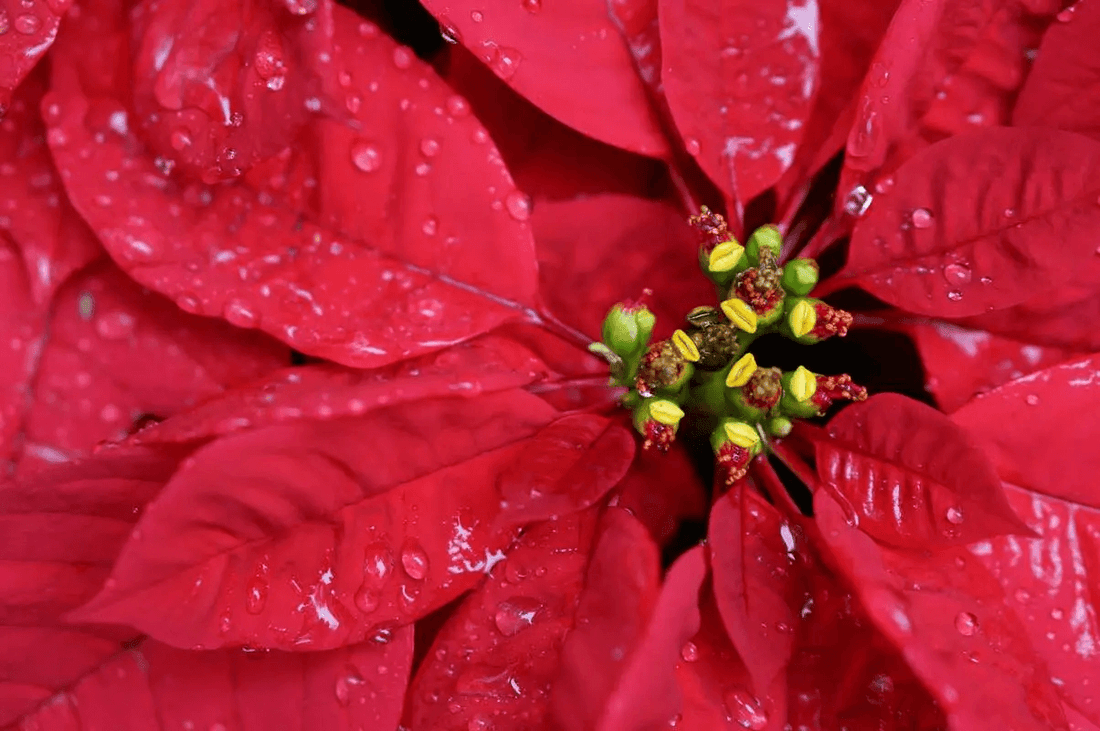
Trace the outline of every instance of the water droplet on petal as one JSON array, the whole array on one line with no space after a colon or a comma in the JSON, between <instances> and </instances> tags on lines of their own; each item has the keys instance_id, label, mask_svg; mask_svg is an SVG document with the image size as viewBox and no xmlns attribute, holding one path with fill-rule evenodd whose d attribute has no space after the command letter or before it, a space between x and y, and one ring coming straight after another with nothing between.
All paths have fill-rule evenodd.
<instances>
[{"instance_id":1,"label":"water droplet on petal","mask_svg":"<svg viewBox=\"0 0 1100 731\"><path fill-rule=\"evenodd\" d=\"M439 19L440 29L440 33L442 37L447 43L454 44L459 44L462 40L462 35L458 28L446 16Z\"/></svg>"},{"instance_id":2,"label":"water droplet on petal","mask_svg":"<svg viewBox=\"0 0 1100 731\"><path fill-rule=\"evenodd\" d=\"M230 300L225 305L223 312L224 319L233 325L243 328L248 328L255 327L259 319L258 316L252 308L243 302L236 300Z\"/></svg>"},{"instance_id":3,"label":"water droplet on petal","mask_svg":"<svg viewBox=\"0 0 1100 731\"><path fill-rule=\"evenodd\" d=\"M133 332L135 325L135 318L130 314L119 311L102 314L96 321L96 331L103 338L109 340L119 340L129 337Z\"/></svg>"},{"instance_id":4,"label":"water droplet on petal","mask_svg":"<svg viewBox=\"0 0 1100 731\"><path fill-rule=\"evenodd\" d=\"M354 598L354 602L357 608L362 612L366 614L372 613L378 609L381 599L379 593L365 584L356 591Z\"/></svg>"},{"instance_id":5,"label":"water droplet on petal","mask_svg":"<svg viewBox=\"0 0 1100 731\"><path fill-rule=\"evenodd\" d=\"M933 222L933 215L928 209L922 208L918 208L913 211L911 215L911 221L914 228L921 229L925 229L931 227Z\"/></svg>"},{"instance_id":6,"label":"water droplet on petal","mask_svg":"<svg viewBox=\"0 0 1100 731\"><path fill-rule=\"evenodd\" d=\"M370 173L379 169L381 165L381 154L377 146L366 141L361 140L352 144L350 151L352 161L355 167L364 172Z\"/></svg>"},{"instance_id":7,"label":"water droplet on petal","mask_svg":"<svg viewBox=\"0 0 1100 731\"><path fill-rule=\"evenodd\" d=\"M176 129L170 133L170 144L172 148L178 151L182 151L192 144L192 139L186 130L180 129Z\"/></svg>"},{"instance_id":8,"label":"water droplet on petal","mask_svg":"<svg viewBox=\"0 0 1100 731\"><path fill-rule=\"evenodd\" d=\"M341 676L337 678L335 685L335 696L338 702L342 706L347 706L350 698L350 691L346 677Z\"/></svg>"},{"instance_id":9,"label":"water droplet on petal","mask_svg":"<svg viewBox=\"0 0 1100 731\"><path fill-rule=\"evenodd\" d=\"M1069 22L1073 17L1076 10L1076 5L1072 5L1059 12L1056 17L1059 22Z\"/></svg>"},{"instance_id":10,"label":"water droplet on petal","mask_svg":"<svg viewBox=\"0 0 1100 731\"><path fill-rule=\"evenodd\" d=\"M744 690L736 690L726 694L725 703L730 720L734 721L743 727L755 731L760 731L766 727L768 722L767 716L763 710L760 701Z\"/></svg>"},{"instance_id":11,"label":"water droplet on petal","mask_svg":"<svg viewBox=\"0 0 1100 731\"><path fill-rule=\"evenodd\" d=\"M947 521L954 525L960 525L963 521L963 514L960 508L954 506L947 508L945 515Z\"/></svg>"},{"instance_id":12,"label":"water droplet on petal","mask_svg":"<svg viewBox=\"0 0 1100 731\"><path fill-rule=\"evenodd\" d=\"M963 296L961 292L957 290L952 290L947 293L947 297L949 300L957 302L961 300Z\"/></svg>"},{"instance_id":13,"label":"water droplet on petal","mask_svg":"<svg viewBox=\"0 0 1100 731\"><path fill-rule=\"evenodd\" d=\"M525 194L519 191L512 191L506 195L504 201L506 209L513 219L521 222L526 221L530 218L531 212L531 202L529 197Z\"/></svg>"},{"instance_id":14,"label":"water droplet on petal","mask_svg":"<svg viewBox=\"0 0 1100 731\"><path fill-rule=\"evenodd\" d=\"M493 727L492 721L483 714L475 714L469 721L467 725L468 731L492 731Z\"/></svg>"},{"instance_id":15,"label":"water droplet on petal","mask_svg":"<svg viewBox=\"0 0 1100 731\"><path fill-rule=\"evenodd\" d=\"M698 139L692 138L684 139L685 149L690 155L695 156L699 154L701 150L701 145Z\"/></svg>"},{"instance_id":16,"label":"water droplet on petal","mask_svg":"<svg viewBox=\"0 0 1100 731\"><path fill-rule=\"evenodd\" d=\"M259 614L264 608L266 604L268 593L268 583L264 577L259 575L252 578L246 586L245 599L245 610L251 614Z\"/></svg>"},{"instance_id":17,"label":"water droplet on petal","mask_svg":"<svg viewBox=\"0 0 1100 731\"><path fill-rule=\"evenodd\" d=\"M518 69L523 59L519 51L512 48L501 47L498 49L494 49L490 65L500 78L507 80L513 77Z\"/></svg>"},{"instance_id":18,"label":"water droplet on petal","mask_svg":"<svg viewBox=\"0 0 1100 731\"><path fill-rule=\"evenodd\" d=\"M522 0L522 5L524 9L533 14L536 14L540 12L542 8L541 0Z\"/></svg>"},{"instance_id":19,"label":"water droplet on petal","mask_svg":"<svg viewBox=\"0 0 1100 731\"><path fill-rule=\"evenodd\" d=\"M423 549L416 544L410 543L405 546L401 553L401 561L402 567L407 575L414 580L423 580L427 574L429 566L429 561L427 556Z\"/></svg>"},{"instance_id":20,"label":"water droplet on petal","mask_svg":"<svg viewBox=\"0 0 1100 731\"><path fill-rule=\"evenodd\" d=\"M13 24L16 31L26 35L34 35L41 27L41 22L37 16L26 14L17 17Z\"/></svg>"},{"instance_id":21,"label":"water droplet on petal","mask_svg":"<svg viewBox=\"0 0 1100 731\"><path fill-rule=\"evenodd\" d=\"M693 662L697 661L699 657L699 653L697 645L694 643L689 641L682 646L680 655L683 661L688 662Z\"/></svg>"},{"instance_id":22,"label":"water droplet on petal","mask_svg":"<svg viewBox=\"0 0 1100 731\"><path fill-rule=\"evenodd\" d=\"M366 547L364 553L363 576L375 586L379 586L388 579L392 572L394 565L393 555L387 544L381 543L376 543Z\"/></svg>"},{"instance_id":23,"label":"water droplet on petal","mask_svg":"<svg viewBox=\"0 0 1100 731\"><path fill-rule=\"evenodd\" d=\"M479 11L475 10L470 13L471 20L476 23L479 23L483 21L484 17L483 13Z\"/></svg>"},{"instance_id":24,"label":"water droplet on petal","mask_svg":"<svg viewBox=\"0 0 1100 731\"><path fill-rule=\"evenodd\" d=\"M403 70L408 69L412 65L413 55L412 50L405 46L399 46L393 50L392 59L396 68Z\"/></svg>"},{"instance_id":25,"label":"water droplet on petal","mask_svg":"<svg viewBox=\"0 0 1100 731\"><path fill-rule=\"evenodd\" d=\"M453 116L458 117L467 116L470 111L469 105L463 97L456 95L452 95L447 98L446 103L448 112Z\"/></svg>"},{"instance_id":26,"label":"water droplet on petal","mask_svg":"<svg viewBox=\"0 0 1100 731\"><path fill-rule=\"evenodd\" d=\"M970 636L974 635L978 628L978 622L976 616L969 612L960 612L955 619L955 626L957 631L964 636Z\"/></svg>"},{"instance_id":27,"label":"water droplet on petal","mask_svg":"<svg viewBox=\"0 0 1100 731\"><path fill-rule=\"evenodd\" d=\"M433 216L429 216L422 225L422 230L425 235L430 236L435 236L438 231L438 219Z\"/></svg>"},{"instance_id":28,"label":"water droplet on petal","mask_svg":"<svg viewBox=\"0 0 1100 731\"><path fill-rule=\"evenodd\" d=\"M534 599L526 597L516 597L499 603L494 617L494 623L500 633L505 636L513 636L533 624L539 611L543 610L543 604Z\"/></svg>"},{"instance_id":29,"label":"water droplet on petal","mask_svg":"<svg viewBox=\"0 0 1100 731\"><path fill-rule=\"evenodd\" d=\"M856 185L848 194L845 200L843 208L845 213L851 216L858 217L864 215L873 201L873 197L867 189L861 185Z\"/></svg>"},{"instance_id":30,"label":"water droplet on petal","mask_svg":"<svg viewBox=\"0 0 1100 731\"><path fill-rule=\"evenodd\" d=\"M1040 399L1037 394L1031 393L1033 394L1028 394L1025 398L1025 403L1030 406L1036 406L1040 403Z\"/></svg>"},{"instance_id":31,"label":"water droplet on petal","mask_svg":"<svg viewBox=\"0 0 1100 731\"><path fill-rule=\"evenodd\" d=\"M420 151L423 156L428 157L434 157L440 151L440 145L437 140L430 138L425 138L420 143Z\"/></svg>"},{"instance_id":32,"label":"water droplet on petal","mask_svg":"<svg viewBox=\"0 0 1100 731\"><path fill-rule=\"evenodd\" d=\"M969 283L972 279L972 271L965 265L958 263L953 263L945 266L943 270L943 275L945 279L949 284L958 285L964 285Z\"/></svg>"}]
</instances>

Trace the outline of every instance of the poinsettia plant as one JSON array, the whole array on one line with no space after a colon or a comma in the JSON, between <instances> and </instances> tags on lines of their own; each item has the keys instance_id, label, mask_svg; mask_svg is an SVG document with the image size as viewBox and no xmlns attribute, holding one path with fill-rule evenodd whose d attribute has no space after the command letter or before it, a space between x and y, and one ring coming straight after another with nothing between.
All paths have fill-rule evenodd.
<instances>
[{"instance_id":1,"label":"poinsettia plant","mask_svg":"<svg viewBox=\"0 0 1100 731\"><path fill-rule=\"evenodd\" d=\"M0 416L0 727L26 729L712 730L1100 729L1100 414L1100 60L1097 0L434 0L410 4L308 0L0 0Z\"/></svg>"}]
</instances>

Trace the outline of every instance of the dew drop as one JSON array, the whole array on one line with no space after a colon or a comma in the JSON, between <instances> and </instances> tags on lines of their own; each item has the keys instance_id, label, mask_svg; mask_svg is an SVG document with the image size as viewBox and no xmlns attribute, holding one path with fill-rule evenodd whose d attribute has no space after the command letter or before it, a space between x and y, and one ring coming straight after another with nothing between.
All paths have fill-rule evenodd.
<instances>
[{"instance_id":1,"label":"dew drop","mask_svg":"<svg viewBox=\"0 0 1100 731\"><path fill-rule=\"evenodd\" d=\"M964 636L970 636L974 635L978 628L978 622L976 616L969 612L960 612L955 619L955 626L957 631Z\"/></svg>"},{"instance_id":2,"label":"dew drop","mask_svg":"<svg viewBox=\"0 0 1100 731\"><path fill-rule=\"evenodd\" d=\"M690 155L695 156L699 154L701 150L701 145L698 139L692 138L688 138L684 140L685 145L685 149Z\"/></svg>"},{"instance_id":3,"label":"dew drop","mask_svg":"<svg viewBox=\"0 0 1100 731\"><path fill-rule=\"evenodd\" d=\"M412 51L407 46L399 46L393 50L392 59L396 68L403 70L408 69L412 65L413 55Z\"/></svg>"},{"instance_id":4,"label":"dew drop","mask_svg":"<svg viewBox=\"0 0 1100 731\"><path fill-rule=\"evenodd\" d=\"M933 220L933 215L928 209L922 208L918 208L913 211L911 215L911 221L914 228L921 229L926 229L932 226Z\"/></svg>"},{"instance_id":5,"label":"dew drop","mask_svg":"<svg viewBox=\"0 0 1100 731\"><path fill-rule=\"evenodd\" d=\"M186 130L180 129L176 129L170 133L170 144L172 148L178 151L181 151L189 147L192 143L192 139Z\"/></svg>"},{"instance_id":6,"label":"dew drop","mask_svg":"<svg viewBox=\"0 0 1100 731\"><path fill-rule=\"evenodd\" d=\"M452 95L447 98L446 103L447 110L452 116L459 117L467 116L470 111L469 105L463 97L456 95Z\"/></svg>"},{"instance_id":7,"label":"dew drop","mask_svg":"<svg viewBox=\"0 0 1100 731\"><path fill-rule=\"evenodd\" d=\"M98 318L96 322L96 331L103 338L109 340L120 340L129 337L133 332L135 325L135 318L127 313L119 311L106 313Z\"/></svg>"},{"instance_id":8,"label":"dew drop","mask_svg":"<svg viewBox=\"0 0 1100 731\"><path fill-rule=\"evenodd\" d=\"M481 11L473 10L470 15L472 22L479 23L483 21L484 17L483 13Z\"/></svg>"},{"instance_id":9,"label":"dew drop","mask_svg":"<svg viewBox=\"0 0 1100 731\"><path fill-rule=\"evenodd\" d=\"M372 613L378 609L381 598L379 593L365 584L356 591L354 598L354 602L357 608L362 612L366 614Z\"/></svg>"},{"instance_id":10,"label":"dew drop","mask_svg":"<svg viewBox=\"0 0 1100 731\"><path fill-rule=\"evenodd\" d=\"M364 554L363 575L366 580L375 586L379 586L388 579L392 572L394 565L392 553L387 545L382 543L376 543L366 547Z\"/></svg>"},{"instance_id":11,"label":"dew drop","mask_svg":"<svg viewBox=\"0 0 1100 731\"><path fill-rule=\"evenodd\" d=\"M402 567L407 575L414 580L423 580L428 573L429 560L424 550L414 543L410 543L405 546L401 553L401 561Z\"/></svg>"},{"instance_id":12,"label":"dew drop","mask_svg":"<svg viewBox=\"0 0 1100 731\"><path fill-rule=\"evenodd\" d=\"M417 176L423 177L427 175L432 171L432 167L429 163L423 162L418 164L414 167L414 171Z\"/></svg>"},{"instance_id":13,"label":"dew drop","mask_svg":"<svg viewBox=\"0 0 1100 731\"><path fill-rule=\"evenodd\" d=\"M543 605L535 599L524 597L516 597L499 603L493 618L495 626L502 635L509 637L513 636L533 624L539 611L543 610Z\"/></svg>"},{"instance_id":14,"label":"dew drop","mask_svg":"<svg viewBox=\"0 0 1100 731\"><path fill-rule=\"evenodd\" d=\"M225 305L223 312L224 319L233 325L243 328L247 328L254 327L257 323L259 318L255 311L242 301L236 300L230 300Z\"/></svg>"},{"instance_id":15,"label":"dew drop","mask_svg":"<svg viewBox=\"0 0 1100 731\"><path fill-rule=\"evenodd\" d=\"M1071 5L1070 7L1066 8L1057 14L1056 17L1059 22L1069 22L1073 17L1076 10L1076 5Z\"/></svg>"},{"instance_id":16,"label":"dew drop","mask_svg":"<svg viewBox=\"0 0 1100 731\"><path fill-rule=\"evenodd\" d=\"M523 222L529 220L531 213L531 202L529 197L525 194L517 190L507 194L504 199L505 207L511 217L517 221Z\"/></svg>"},{"instance_id":17,"label":"dew drop","mask_svg":"<svg viewBox=\"0 0 1100 731\"><path fill-rule=\"evenodd\" d=\"M729 693L725 698L725 703L730 720L734 721L744 728L754 731L760 731L767 726L768 719L761 706L760 701L744 690L736 690Z\"/></svg>"},{"instance_id":18,"label":"dew drop","mask_svg":"<svg viewBox=\"0 0 1100 731\"><path fill-rule=\"evenodd\" d=\"M972 279L972 272L968 266L958 263L953 263L945 266L943 270L943 276L948 283L954 285L964 285L969 283Z\"/></svg>"},{"instance_id":19,"label":"dew drop","mask_svg":"<svg viewBox=\"0 0 1100 731\"><path fill-rule=\"evenodd\" d=\"M437 140L430 138L426 138L421 141L419 147L421 153L424 157L431 158L438 154L441 146Z\"/></svg>"},{"instance_id":20,"label":"dew drop","mask_svg":"<svg viewBox=\"0 0 1100 731\"><path fill-rule=\"evenodd\" d=\"M250 580L246 586L245 599L245 607L247 612L251 614L259 614L264 608L266 604L268 593L268 582L261 576L255 576Z\"/></svg>"},{"instance_id":21,"label":"dew drop","mask_svg":"<svg viewBox=\"0 0 1100 731\"><path fill-rule=\"evenodd\" d=\"M845 213L851 216L858 217L864 215L873 201L873 197L867 189L861 185L856 185L848 194L845 200L843 208Z\"/></svg>"},{"instance_id":22,"label":"dew drop","mask_svg":"<svg viewBox=\"0 0 1100 731\"><path fill-rule=\"evenodd\" d=\"M1062 620L1064 617L1064 611L1060 608L1053 608L1050 613L1051 618L1058 621Z\"/></svg>"},{"instance_id":23,"label":"dew drop","mask_svg":"<svg viewBox=\"0 0 1100 731\"><path fill-rule=\"evenodd\" d=\"M345 107L349 113L356 114L360 110L361 104L361 99L358 95L350 94L345 97Z\"/></svg>"},{"instance_id":24,"label":"dew drop","mask_svg":"<svg viewBox=\"0 0 1100 731\"><path fill-rule=\"evenodd\" d=\"M1030 406L1036 406L1040 403L1040 399L1037 394L1031 393L1033 394L1028 394L1025 398L1025 403Z\"/></svg>"},{"instance_id":25,"label":"dew drop","mask_svg":"<svg viewBox=\"0 0 1100 731\"><path fill-rule=\"evenodd\" d=\"M952 290L947 293L947 298L952 301L957 302L962 299L962 293L957 290Z\"/></svg>"},{"instance_id":26,"label":"dew drop","mask_svg":"<svg viewBox=\"0 0 1100 731\"><path fill-rule=\"evenodd\" d=\"M341 676L337 678L334 689L337 702L342 706L347 706L350 698L350 691L346 677Z\"/></svg>"},{"instance_id":27,"label":"dew drop","mask_svg":"<svg viewBox=\"0 0 1100 731\"><path fill-rule=\"evenodd\" d=\"M34 35L41 27L41 22L37 16L26 14L17 17L13 24L16 31L25 35Z\"/></svg>"},{"instance_id":28,"label":"dew drop","mask_svg":"<svg viewBox=\"0 0 1100 731\"><path fill-rule=\"evenodd\" d=\"M469 721L467 725L468 731L492 731L493 727L493 724L491 720L483 714L475 714Z\"/></svg>"},{"instance_id":29,"label":"dew drop","mask_svg":"<svg viewBox=\"0 0 1100 731\"><path fill-rule=\"evenodd\" d=\"M461 31L448 19L444 17L440 19L440 33L443 40L450 44L455 45L461 43L462 39Z\"/></svg>"},{"instance_id":30,"label":"dew drop","mask_svg":"<svg viewBox=\"0 0 1100 731\"><path fill-rule=\"evenodd\" d=\"M425 235L430 236L435 236L438 231L438 219L433 216L429 216L422 224L422 230Z\"/></svg>"},{"instance_id":31,"label":"dew drop","mask_svg":"<svg viewBox=\"0 0 1100 731\"><path fill-rule=\"evenodd\" d=\"M536 14L540 12L542 8L542 4L541 0L522 0L522 5L524 9L533 14Z\"/></svg>"},{"instance_id":32,"label":"dew drop","mask_svg":"<svg viewBox=\"0 0 1100 731\"><path fill-rule=\"evenodd\" d=\"M948 522L954 525L960 525L963 521L963 514L960 508L954 506L947 508L945 516Z\"/></svg>"},{"instance_id":33,"label":"dew drop","mask_svg":"<svg viewBox=\"0 0 1100 731\"><path fill-rule=\"evenodd\" d=\"M874 188L876 193L880 194L884 194L888 192L893 188L895 181L892 176L887 176L876 182Z\"/></svg>"},{"instance_id":34,"label":"dew drop","mask_svg":"<svg viewBox=\"0 0 1100 731\"><path fill-rule=\"evenodd\" d=\"M522 61L522 56L518 50L511 48L501 47L495 51L491 64L494 70L500 78L507 80L513 77L518 69Z\"/></svg>"},{"instance_id":35,"label":"dew drop","mask_svg":"<svg viewBox=\"0 0 1100 731\"><path fill-rule=\"evenodd\" d=\"M352 161L355 167L364 172L370 173L378 170L381 166L381 154L377 146L366 141L361 140L352 144L350 151Z\"/></svg>"},{"instance_id":36,"label":"dew drop","mask_svg":"<svg viewBox=\"0 0 1100 731\"><path fill-rule=\"evenodd\" d=\"M1026 590L1022 589L1017 589L1014 593L1014 597L1017 602L1022 604L1026 603L1030 601L1030 594Z\"/></svg>"},{"instance_id":37,"label":"dew drop","mask_svg":"<svg viewBox=\"0 0 1100 731\"><path fill-rule=\"evenodd\" d=\"M689 641L682 646L680 655L683 661L688 662L694 662L698 660L699 656L699 651L697 645L694 643Z\"/></svg>"}]
</instances>

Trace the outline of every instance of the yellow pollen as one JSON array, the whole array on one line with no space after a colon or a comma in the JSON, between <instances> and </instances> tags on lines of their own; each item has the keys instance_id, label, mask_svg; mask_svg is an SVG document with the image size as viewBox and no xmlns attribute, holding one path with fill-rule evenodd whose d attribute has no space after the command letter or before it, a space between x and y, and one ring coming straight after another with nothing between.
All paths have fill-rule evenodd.
<instances>
[{"instance_id":1,"label":"yellow pollen","mask_svg":"<svg viewBox=\"0 0 1100 731\"><path fill-rule=\"evenodd\" d=\"M671 401L663 399L659 399L649 403L649 412L651 417L659 423L669 426L677 426L680 420L684 417L684 413L680 407Z\"/></svg>"},{"instance_id":2,"label":"yellow pollen","mask_svg":"<svg viewBox=\"0 0 1100 731\"><path fill-rule=\"evenodd\" d=\"M734 363L725 381L726 386L732 388L740 387L746 384L758 368L753 354L749 353L744 356Z\"/></svg>"},{"instance_id":3,"label":"yellow pollen","mask_svg":"<svg viewBox=\"0 0 1100 731\"><path fill-rule=\"evenodd\" d=\"M734 298L722 302L720 306L723 312L732 323L740 329L751 334L756 332L757 324L757 316L754 310L746 303L739 299Z\"/></svg>"},{"instance_id":4,"label":"yellow pollen","mask_svg":"<svg viewBox=\"0 0 1100 731\"><path fill-rule=\"evenodd\" d=\"M799 402L806 402L813 396L817 389L816 377L812 372L800 365L790 379L790 385L793 397Z\"/></svg>"},{"instance_id":5,"label":"yellow pollen","mask_svg":"<svg viewBox=\"0 0 1100 731\"><path fill-rule=\"evenodd\" d=\"M691 362L696 362L700 360L700 354L696 345L689 335L682 330L676 330L673 334L671 340L676 349L685 360Z\"/></svg>"},{"instance_id":6,"label":"yellow pollen","mask_svg":"<svg viewBox=\"0 0 1100 731\"><path fill-rule=\"evenodd\" d=\"M723 429L728 440L734 444L745 449L751 449L758 443L760 439L756 429L747 423L736 421L730 421L723 424Z\"/></svg>"},{"instance_id":7,"label":"yellow pollen","mask_svg":"<svg viewBox=\"0 0 1100 731\"><path fill-rule=\"evenodd\" d=\"M708 265L711 272L724 272L729 271L736 267L744 254L744 247L735 240L730 240L717 245L709 254Z\"/></svg>"},{"instance_id":8,"label":"yellow pollen","mask_svg":"<svg viewBox=\"0 0 1100 731\"><path fill-rule=\"evenodd\" d=\"M800 300L792 309L788 317L788 322L795 337L801 337L811 332L815 327L817 320L816 312L813 306L806 300Z\"/></svg>"}]
</instances>

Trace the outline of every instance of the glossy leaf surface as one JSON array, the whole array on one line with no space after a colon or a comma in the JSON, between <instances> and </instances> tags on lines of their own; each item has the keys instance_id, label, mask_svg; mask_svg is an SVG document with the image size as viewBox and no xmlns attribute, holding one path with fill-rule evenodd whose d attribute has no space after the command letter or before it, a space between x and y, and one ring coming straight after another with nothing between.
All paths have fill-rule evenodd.
<instances>
[{"instance_id":1,"label":"glossy leaf surface","mask_svg":"<svg viewBox=\"0 0 1100 731\"><path fill-rule=\"evenodd\" d=\"M54 92L45 108L52 150L73 201L112 254L137 280L174 298L186 310L222 317L239 326L261 328L298 349L355 366L380 366L464 340L517 316L533 299L537 279L525 200L516 190L490 142L468 111L414 55L347 11L337 8L333 68L349 81L345 99L356 110L348 121L316 120L299 143L316 154L283 156L232 185L212 187L190 181L150 153L126 120L125 79L111 69L83 69L82 44L122 33L115 0L101 0L88 7L73 26L55 64ZM478 185L454 186L454 178L476 176ZM257 94L281 94L262 85ZM401 199L399 210L384 202Z\"/></svg>"},{"instance_id":2,"label":"glossy leaf surface","mask_svg":"<svg viewBox=\"0 0 1100 731\"><path fill-rule=\"evenodd\" d=\"M1003 725L1019 729L1068 729L1064 713L1047 668L1027 638L1023 622L1005 603L1001 586L979 561L960 546L923 554L884 547L847 522L839 505L823 491L817 492L814 505L823 538L842 573L847 577L873 623L899 650L941 705L952 729L972 731Z\"/></svg>"},{"instance_id":3,"label":"glossy leaf surface","mask_svg":"<svg viewBox=\"0 0 1100 731\"><path fill-rule=\"evenodd\" d=\"M431 0L425 4L439 22L443 31L466 46L499 77L548 114L591 137L642 154L661 155L667 148L629 56L608 16L604 0L570 0L559 2L494 0L488 3L469 0Z\"/></svg>"},{"instance_id":4,"label":"glossy leaf surface","mask_svg":"<svg viewBox=\"0 0 1100 731\"><path fill-rule=\"evenodd\" d=\"M745 202L773 184L792 163L805 120L809 116L819 73L819 13L817 0L785 0L718 2L711 0L661 0L659 13L662 53L662 83L671 111L687 148L710 178L730 197Z\"/></svg>"},{"instance_id":5,"label":"glossy leaf surface","mask_svg":"<svg viewBox=\"0 0 1100 731\"><path fill-rule=\"evenodd\" d=\"M845 409L827 425L827 437L814 442L819 478L847 503L846 509L858 518L859 528L882 543L905 548L921 549L969 543L996 534L1017 532L1023 529L1018 517L1011 511L994 470L974 440L942 414L918 402L893 394L880 394Z\"/></svg>"},{"instance_id":6,"label":"glossy leaf surface","mask_svg":"<svg viewBox=\"0 0 1100 731\"><path fill-rule=\"evenodd\" d=\"M1024 129L993 129L947 139L916 155L897 170L893 187L878 197L855 228L842 281L857 284L890 304L912 312L936 316L961 317L1015 305L1072 287L1093 288L1100 279L1100 262L1093 233L1100 220L1099 188L1094 182L1100 167L1100 144L1072 133Z\"/></svg>"},{"instance_id":7,"label":"glossy leaf surface","mask_svg":"<svg viewBox=\"0 0 1100 731\"><path fill-rule=\"evenodd\" d=\"M11 102L13 92L50 48L57 35L60 21L72 4L72 0L54 0L50 2L28 3L18 0L4 0L0 5L0 117L3 117Z\"/></svg>"}]
</instances>

